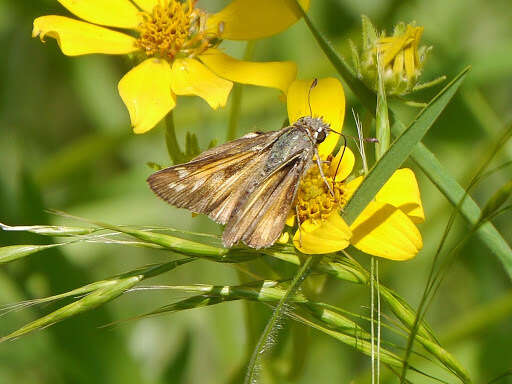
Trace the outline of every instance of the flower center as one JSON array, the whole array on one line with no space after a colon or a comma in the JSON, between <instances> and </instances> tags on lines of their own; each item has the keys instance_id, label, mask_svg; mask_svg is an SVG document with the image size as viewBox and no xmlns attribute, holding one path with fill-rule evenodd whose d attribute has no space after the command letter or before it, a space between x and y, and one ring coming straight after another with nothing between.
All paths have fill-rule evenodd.
<instances>
[{"instance_id":1,"label":"flower center","mask_svg":"<svg viewBox=\"0 0 512 384\"><path fill-rule=\"evenodd\" d=\"M151 14L146 12L142 13L143 21L138 27L139 37L136 44L141 49L150 57L157 57L171 60L180 55L185 57L197 55L203 52L212 45L211 41L207 38L205 30L207 13L202 10L195 7L195 0L182 1L176 0L159 0L158 4L154 6Z\"/></svg>"},{"instance_id":2,"label":"flower center","mask_svg":"<svg viewBox=\"0 0 512 384\"><path fill-rule=\"evenodd\" d=\"M335 196L332 196L316 165L312 166L303 178L301 182L297 196L297 205L299 220L301 224L308 219L317 220L325 220L333 211L342 207L346 202L343 196L343 182L335 182L333 186L333 179L329 174L329 166L323 163L323 171L327 181L333 190Z\"/></svg>"},{"instance_id":3,"label":"flower center","mask_svg":"<svg viewBox=\"0 0 512 384\"><path fill-rule=\"evenodd\" d=\"M401 34L390 37L383 37L378 40L378 48L381 55L382 65L386 72L393 73L408 79L414 79L417 75L417 69L420 65L420 59L418 53L418 48L423 30L421 27L415 27L411 25L407 25L405 31Z\"/></svg>"}]
</instances>

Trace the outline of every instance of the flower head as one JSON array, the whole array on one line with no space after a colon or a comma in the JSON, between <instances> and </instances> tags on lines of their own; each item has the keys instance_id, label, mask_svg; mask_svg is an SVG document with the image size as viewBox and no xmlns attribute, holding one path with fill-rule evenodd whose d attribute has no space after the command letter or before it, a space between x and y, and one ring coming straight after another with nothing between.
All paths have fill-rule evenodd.
<instances>
[{"instance_id":1,"label":"flower head","mask_svg":"<svg viewBox=\"0 0 512 384\"><path fill-rule=\"evenodd\" d=\"M391 36L386 36L385 32L379 34L369 19L363 15L363 46L360 59L357 50L353 49L357 73L370 88L377 90L378 78L378 66L380 62L386 93L393 95L401 95L410 93L417 84L421 75L427 53L431 47L420 46L420 42L423 32L423 27L416 26L414 23L410 24L400 23L396 25Z\"/></svg>"},{"instance_id":2,"label":"flower head","mask_svg":"<svg viewBox=\"0 0 512 384\"><path fill-rule=\"evenodd\" d=\"M343 209L363 180L362 176L349 180L355 163L355 156L348 147L342 146L334 158L332 154L340 135L331 134L320 146L319 150L322 163L324 179L317 165L313 164L301 181L294 206L286 223L291 227L298 217L298 228L293 238L294 245L302 252L308 254L321 254L335 252L352 245L366 253L394 260L406 260L414 257L422 247L422 239L416 224L425 220L418 185L413 171L407 168L397 170L381 189L373 200L350 226L342 218ZM336 79L321 79L311 93L310 100L313 114L324 117L334 131L340 132L344 115L345 101L342 86ZM295 121L297 116L309 114L309 108L305 102L310 81L295 81L290 87L288 94L288 111L291 122Z\"/></svg>"},{"instance_id":3,"label":"flower head","mask_svg":"<svg viewBox=\"0 0 512 384\"><path fill-rule=\"evenodd\" d=\"M285 93L296 75L296 65L291 62L271 62L263 63L239 61L225 54L217 48L222 39L244 40L266 37L280 32L298 20L299 16L291 1L260 0L234 0L220 12L211 14L196 6L197 0L108 0L58 0L62 5L84 21L62 16L43 16L34 20L33 37L39 36L42 41L47 37L55 38L64 54L71 56L97 53L118 55L129 54L141 58L141 62L127 73L121 80L118 87L122 99L128 109L135 133L143 133L154 127L176 104L176 95L195 95L201 97L214 109L225 105L234 82L277 88ZM306 10L309 5L309 0L302 0L301 4ZM108 27L134 31L128 34Z\"/></svg>"}]
</instances>

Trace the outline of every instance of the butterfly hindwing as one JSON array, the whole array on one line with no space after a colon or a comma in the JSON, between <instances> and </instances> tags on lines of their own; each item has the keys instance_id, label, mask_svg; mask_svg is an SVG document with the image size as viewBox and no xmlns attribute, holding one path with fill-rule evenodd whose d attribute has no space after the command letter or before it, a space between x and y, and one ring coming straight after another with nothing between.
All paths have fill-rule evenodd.
<instances>
[{"instance_id":1,"label":"butterfly hindwing","mask_svg":"<svg viewBox=\"0 0 512 384\"><path fill-rule=\"evenodd\" d=\"M294 201L300 181L312 160L316 143L310 129L298 123L280 130L264 133L251 133L239 139L208 150L187 163L174 166L155 173L147 179L152 190L160 197L172 205L188 209L196 213L206 214L215 221L226 225L223 235L223 244L228 248L242 241L249 246L257 249L271 246L277 239L283 230L286 219Z\"/></svg>"},{"instance_id":2,"label":"butterfly hindwing","mask_svg":"<svg viewBox=\"0 0 512 384\"><path fill-rule=\"evenodd\" d=\"M240 241L251 247L259 249L272 245L277 239L283 230L287 216L295 198L300 180L311 157L308 150L294 157L256 186L253 191L239 201L239 205L235 208L223 234L223 242L226 247L230 247Z\"/></svg>"},{"instance_id":3,"label":"butterfly hindwing","mask_svg":"<svg viewBox=\"0 0 512 384\"><path fill-rule=\"evenodd\" d=\"M199 156L187 163L170 167L155 173L148 178L148 182L152 190L161 198L171 204L181 208L186 208L196 213L208 214L212 219L220 223L225 224L243 191L245 184L249 183L252 175L259 173L259 169L265 162L265 157L269 155L265 148L273 143L274 137L278 137L279 131L248 134L241 138L204 152Z\"/></svg>"}]
</instances>

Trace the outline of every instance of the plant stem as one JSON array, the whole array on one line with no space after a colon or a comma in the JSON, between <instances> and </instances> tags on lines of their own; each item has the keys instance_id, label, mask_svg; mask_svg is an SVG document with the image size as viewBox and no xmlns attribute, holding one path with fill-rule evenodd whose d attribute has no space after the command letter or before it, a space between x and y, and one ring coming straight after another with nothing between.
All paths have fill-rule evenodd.
<instances>
[{"instance_id":1,"label":"plant stem","mask_svg":"<svg viewBox=\"0 0 512 384\"><path fill-rule=\"evenodd\" d=\"M165 122L166 130L165 135L167 148L168 152L173 164L179 164L185 162L185 154L181 150L176 136L175 129L174 119L173 115L173 111L170 111L165 118Z\"/></svg>"},{"instance_id":2,"label":"plant stem","mask_svg":"<svg viewBox=\"0 0 512 384\"><path fill-rule=\"evenodd\" d=\"M376 157L377 161L381 158L388 149L390 144L390 126L388 114L388 110L386 92L382 75L382 69L380 63L380 54L377 55L378 63L377 62L378 70L378 88L377 97L376 120L376 136L377 140L376 147Z\"/></svg>"},{"instance_id":3,"label":"plant stem","mask_svg":"<svg viewBox=\"0 0 512 384\"><path fill-rule=\"evenodd\" d=\"M320 257L313 255L309 255L295 275L284 295L282 296L274 310L271 318L267 324L257 344L249 363L246 377L244 383L247 384L253 384L257 378L256 376L258 371L261 355L274 341L273 335L279 322L285 313L286 304L290 298L294 296L302 283L309 274L314 266L320 261Z\"/></svg>"},{"instance_id":4,"label":"plant stem","mask_svg":"<svg viewBox=\"0 0 512 384\"><path fill-rule=\"evenodd\" d=\"M237 137L239 123L239 119L241 110L242 96L243 89L241 84L235 84L232 91L231 111L230 112L229 122L227 134L227 141L231 141ZM255 41L248 41L245 50L243 58L246 62L247 61L251 60L254 51Z\"/></svg>"}]
</instances>

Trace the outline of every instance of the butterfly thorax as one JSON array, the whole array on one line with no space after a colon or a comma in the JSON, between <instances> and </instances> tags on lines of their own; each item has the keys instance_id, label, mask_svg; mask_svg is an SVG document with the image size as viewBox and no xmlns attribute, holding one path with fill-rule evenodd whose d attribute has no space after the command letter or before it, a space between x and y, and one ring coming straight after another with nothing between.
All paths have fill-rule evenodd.
<instances>
[{"instance_id":1,"label":"butterfly thorax","mask_svg":"<svg viewBox=\"0 0 512 384\"><path fill-rule=\"evenodd\" d=\"M305 116L298 119L293 125L293 126L301 129L307 132L313 143L318 144L324 141L328 134L330 130L330 125L327 123L320 117Z\"/></svg>"},{"instance_id":2,"label":"butterfly thorax","mask_svg":"<svg viewBox=\"0 0 512 384\"><path fill-rule=\"evenodd\" d=\"M294 126L290 126L287 133L282 134L271 147L270 152L263 171L266 173L273 171L285 163L294 156L308 156L309 153L313 153L313 145L309 137L307 132Z\"/></svg>"}]
</instances>

